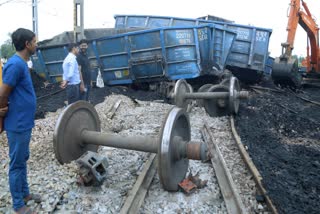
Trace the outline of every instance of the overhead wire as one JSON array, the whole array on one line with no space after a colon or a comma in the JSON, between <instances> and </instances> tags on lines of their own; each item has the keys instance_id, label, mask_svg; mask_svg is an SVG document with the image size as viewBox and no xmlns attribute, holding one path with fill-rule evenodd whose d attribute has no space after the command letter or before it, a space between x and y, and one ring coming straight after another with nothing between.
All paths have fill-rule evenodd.
<instances>
[{"instance_id":1,"label":"overhead wire","mask_svg":"<svg viewBox=\"0 0 320 214\"><path fill-rule=\"evenodd\" d=\"M13 2L11 3L22 3L30 5L33 3L29 1L31 0L7 0L3 2L0 2L0 6ZM38 4L44 0L38 0L37 2Z\"/></svg>"},{"instance_id":2,"label":"overhead wire","mask_svg":"<svg viewBox=\"0 0 320 214\"><path fill-rule=\"evenodd\" d=\"M13 1L17 1L15 0L7 0L5 1L0 3L0 7L1 6L5 4L9 3Z\"/></svg>"}]
</instances>

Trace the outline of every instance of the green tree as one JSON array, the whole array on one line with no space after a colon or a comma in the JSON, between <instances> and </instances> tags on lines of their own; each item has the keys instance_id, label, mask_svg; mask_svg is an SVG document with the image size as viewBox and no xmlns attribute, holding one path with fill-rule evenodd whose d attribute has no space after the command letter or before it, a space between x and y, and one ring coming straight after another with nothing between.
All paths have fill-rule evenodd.
<instances>
[{"instance_id":1,"label":"green tree","mask_svg":"<svg viewBox=\"0 0 320 214\"><path fill-rule=\"evenodd\" d=\"M1 46L0 49L1 57L3 58L7 58L7 59L11 57L11 56L15 54L15 49L13 45L12 46L12 42L11 39L6 40Z\"/></svg>"},{"instance_id":2,"label":"green tree","mask_svg":"<svg viewBox=\"0 0 320 214\"><path fill-rule=\"evenodd\" d=\"M301 56L300 55L298 59L299 63L300 63L305 60L305 57Z\"/></svg>"},{"instance_id":3,"label":"green tree","mask_svg":"<svg viewBox=\"0 0 320 214\"><path fill-rule=\"evenodd\" d=\"M296 55L292 55L293 60L294 59L298 59L298 56Z\"/></svg>"}]
</instances>

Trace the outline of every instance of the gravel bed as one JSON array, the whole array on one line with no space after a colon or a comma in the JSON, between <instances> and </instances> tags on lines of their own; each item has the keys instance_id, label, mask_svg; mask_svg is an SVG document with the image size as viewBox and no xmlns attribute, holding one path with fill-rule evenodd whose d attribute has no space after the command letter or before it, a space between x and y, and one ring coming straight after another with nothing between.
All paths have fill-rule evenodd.
<instances>
[{"instance_id":1,"label":"gravel bed","mask_svg":"<svg viewBox=\"0 0 320 214\"><path fill-rule=\"evenodd\" d=\"M105 147L100 147L98 153L108 158L108 177L100 187L85 187L77 183L77 174L78 166L73 162L69 164L60 165L54 156L52 138L55 124L62 109L59 109L56 113L47 113L44 119L36 120L36 125L33 131L30 147L31 155L28 165L28 174L31 191L42 195L43 201L40 205L28 204L39 213L119 213L129 191L133 186L149 155L148 153ZM189 173L198 174L201 180L208 180L207 186L188 195L181 192L169 192L162 190L157 173L154 178L142 207L139 213L226 213L226 207L219 188L214 171L210 162L204 163L200 161L189 161ZM124 136L136 135L157 137L163 120L168 112L173 106L163 103L135 100L122 95L110 95L101 103L95 106L100 118L102 132L114 132ZM259 207L254 198L256 191L251 177L245 169L236 150L233 146L234 142L231 136L227 117L217 118L211 118L207 116L203 108L194 107L190 113L191 132L193 141L202 141L201 130L206 121L214 132L214 137L222 151L237 186L246 208L251 212L259 213ZM0 213L11 213L11 197L8 188L8 149L5 134L0 134L0 162L1 166L0 177ZM110 110L115 103L121 100L121 104L111 120Z\"/></svg>"}]
</instances>

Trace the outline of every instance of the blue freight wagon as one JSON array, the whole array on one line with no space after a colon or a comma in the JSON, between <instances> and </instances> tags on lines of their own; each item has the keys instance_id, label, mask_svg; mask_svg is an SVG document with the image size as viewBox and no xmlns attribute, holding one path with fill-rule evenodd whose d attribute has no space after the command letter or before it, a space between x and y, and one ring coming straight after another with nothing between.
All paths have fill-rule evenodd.
<instances>
[{"instance_id":1,"label":"blue freight wagon","mask_svg":"<svg viewBox=\"0 0 320 214\"><path fill-rule=\"evenodd\" d=\"M211 15L205 15L207 16L198 17L197 19L209 20L214 21L226 22L230 23L234 23L234 21L233 21L219 17Z\"/></svg>"},{"instance_id":2,"label":"blue freight wagon","mask_svg":"<svg viewBox=\"0 0 320 214\"><path fill-rule=\"evenodd\" d=\"M226 68L232 71L234 75L238 77L242 81L249 83L259 81L263 75L268 57L268 51L269 41L272 31L271 29L262 28L251 26L237 24L229 22L224 22L209 20L197 19L181 18L175 17L155 16L133 15L114 15L116 22L115 27L120 29L134 27L153 28L163 26L194 26L212 23L225 27L236 32L237 34L235 41L232 46L230 55L227 60L226 64Z\"/></svg>"},{"instance_id":3,"label":"blue freight wagon","mask_svg":"<svg viewBox=\"0 0 320 214\"><path fill-rule=\"evenodd\" d=\"M100 38L93 41L93 48L96 54L105 82L110 85L119 84L129 84L135 82L146 82L195 78L205 74L209 74L224 67L226 60L235 37L235 33L218 26L212 25L181 27L175 27L159 28L132 32L111 37Z\"/></svg>"},{"instance_id":4,"label":"blue freight wagon","mask_svg":"<svg viewBox=\"0 0 320 214\"><path fill-rule=\"evenodd\" d=\"M35 71L39 76L43 77L48 81L51 83L58 82L62 80L62 64L65 57L67 56L68 52L68 46L66 43L65 45L49 46L44 48L42 47L37 48L37 52L35 56L32 56L33 66Z\"/></svg>"},{"instance_id":5,"label":"blue freight wagon","mask_svg":"<svg viewBox=\"0 0 320 214\"><path fill-rule=\"evenodd\" d=\"M64 32L50 39L39 42L36 54L31 57L33 63L33 67L36 73L47 80L52 83L56 82L60 82L62 79L62 64L64 59L68 53L68 44L74 42L74 36L73 32ZM90 40L98 38L105 36L111 36L132 31L141 30L133 28L129 29L99 28L97 29L85 29L84 33L86 38L90 41ZM97 71L98 67L99 67L96 56L92 48L92 43L89 43L89 46L87 52L92 70L92 77L96 79Z\"/></svg>"},{"instance_id":6,"label":"blue freight wagon","mask_svg":"<svg viewBox=\"0 0 320 214\"><path fill-rule=\"evenodd\" d=\"M264 75L269 76L271 76L272 72L272 67L274 62L274 58L269 56L267 59L265 70Z\"/></svg>"},{"instance_id":7,"label":"blue freight wagon","mask_svg":"<svg viewBox=\"0 0 320 214\"><path fill-rule=\"evenodd\" d=\"M33 63L33 67L36 73L40 76L44 78L51 83L60 82L62 79L62 75L63 71L62 68L62 64L64 59L68 54L68 44L61 44L59 45L48 46L42 47L38 47L36 54L31 57ZM93 52L91 43L89 45L87 53L92 69L92 78L96 78L96 68L98 67L96 58Z\"/></svg>"},{"instance_id":8,"label":"blue freight wagon","mask_svg":"<svg viewBox=\"0 0 320 214\"><path fill-rule=\"evenodd\" d=\"M207 74L212 74L223 69L236 35L236 33L222 27L211 24L210 25L181 27L172 27L142 30L120 34L112 36L107 36L90 40L88 50L91 67L96 68L92 78L95 79L97 74L97 69L101 70L103 78L106 84L110 85L123 84L130 84L134 82L147 82L195 78ZM57 82L61 80L62 72L62 62L68 53L66 44L43 46L38 48L37 55L33 58L34 64L40 68L35 68L37 72L51 82Z\"/></svg>"}]
</instances>

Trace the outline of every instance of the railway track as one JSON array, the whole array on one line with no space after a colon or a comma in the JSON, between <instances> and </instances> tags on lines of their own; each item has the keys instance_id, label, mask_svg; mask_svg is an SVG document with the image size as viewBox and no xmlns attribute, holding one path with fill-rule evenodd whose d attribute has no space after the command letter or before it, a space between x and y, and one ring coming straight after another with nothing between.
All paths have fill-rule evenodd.
<instances>
[{"instance_id":1,"label":"railway track","mask_svg":"<svg viewBox=\"0 0 320 214\"><path fill-rule=\"evenodd\" d=\"M47 98L57 94L65 90L63 89L59 89L55 91L41 96L38 96L37 99L38 100L45 98Z\"/></svg>"},{"instance_id":2,"label":"railway track","mask_svg":"<svg viewBox=\"0 0 320 214\"><path fill-rule=\"evenodd\" d=\"M239 144L239 137L235 132L234 122L231 117L213 118L208 116L202 108L194 107L189 114L191 126L191 139L206 142L210 141L220 152L221 159L213 167L212 162L190 161L188 174L199 175L200 179L208 182L205 187L197 189L189 195L182 192L170 192L164 191L159 182L159 178L155 172L156 163L155 156L147 153L106 148L99 150L99 154L107 156L109 161L108 178L101 187L85 187L76 185L76 165L60 166L54 158L51 140L55 123L60 112L50 113L45 119L37 121L31 145L32 154L30 162L31 184L31 189L44 194L44 201L41 205L36 207L36 211L52 213L78 212L95 213L163 213L167 212L182 213L192 212L203 213L227 213L234 209L236 213L278 213L261 184L261 177L246 154L246 149ZM164 103L133 101L129 98L119 95L113 95L100 104L96 105L101 121L102 132L110 130L125 136L134 134L156 136L160 129L162 119L164 115L172 106ZM4 208L0 206L0 213L6 213L5 210L10 210L10 199L7 188L0 185L4 191L0 196L0 201L8 201ZM230 178L227 183L234 183L226 187L220 184L221 178ZM215 153L214 157L220 156Z\"/></svg>"},{"instance_id":3,"label":"railway track","mask_svg":"<svg viewBox=\"0 0 320 214\"><path fill-rule=\"evenodd\" d=\"M243 167L242 171L250 172L255 182L255 190L251 191L251 196L256 195L256 198L259 198L260 204L255 207L254 203L240 197L239 190L248 191L238 187L247 182L244 178L240 183L238 180L236 186L225 160L219 149L218 143L213 139L215 139L214 135L215 129L211 130L211 126L206 122L204 126L197 131L201 131L202 139L211 147L210 150L213 157L212 157L211 161L213 165L215 177L217 178L220 189L225 202L226 210L230 213L247 213L249 209L250 212L259 209L271 213L277 213L277 212L261 183L261 177L248 155L241 145L240 139L235 129L232 116L230 120L229 132L232 133L233 143L233 147L238 148L235 150L229 150L229 156L234 156L234 153L239 153L243 160L236 160L243 162L242 167ZM126 201L122 209L121 213L137 213L138 210L136 201L139 201L142 206L143 214L145 209L140 201L143 201L147 194L139 194L140 191L146 192L146 189L150 183L150 180L143 177L142 178L138 178L139 182L136 183L135 188L129 193L130 197ZM146 164L148 168L143 170L154 171L156 165ZM222 146L225 150L230 147L230 145ZM233 176L236 177L238 172L233 172ZM229 167L232 167L232 163L229 163ZM149 173L141 173L144 176ZM135 209L131 211L130 206ZM207 119L202 118L204 122ZM191 122L192 120L192 111L191 114ZM228 152L224 151L226 155ZM145 183L140 181L146 181ZM238 169L233 171L240 170Z\"/></svg>"},{"instance_id":4,"label":"railway track","mask_svg":"<svg viewBox=\"0 0 320 214\"><path fill-rule=\"evenodd\" d=\"M42 193L44 200L40 206L33 206L37 212L58 213L72 212L101 213L156 213L175 212L222 213L244 213L259 212L272 213L262 199L258 202L256 198L263 197L254 181L253 176L242 159L231 131L231 127L227 117L217 118L208 117L203 108L195 107L189 114L191 126L191 138L210 144L212 152L211 161L205 162L190 160L188 173L194 176L198 175L201 181L207 181L207 185L196 189L190 194L183 193L182 191L174 192L165 191L160 184L158 175L156 173L156 157L148 153L106 148L99 149L99 154L108 157L109 166L107 181L100 187L86 187L76 185L77 178L75 173L76 168L75 164L60 166L53 156L52 142L50 142L53 132L54 125L60 112L50 114L44 120L38 120L33 136L31 147L32 153L37 155L31 156L30 169L33 175L30 179L31 190ZM114 96L96 106L101 120L101 131L111 130L125 136L134 134L143 136L147 135L156 136L159 131L164 114L173 106L164 103L140 102L135 103L129 98L122 96ZM9 203L7 209L11 209ZM41 176L37 174L41 171Z\"/></svg>"},{"instance_id":5,"label":"railway track","mask_svg":"<svg viewBox=\"0 0 320 214\"><path fill-rule=\"evenodd\" d=\"M226 212L231 213L249 213L253 212L255 208L247 204L245 207L243 200L244 200L239 188L240 182L236 185L233 178L230 170L227 165L222 153L219 148L218 144L215 140L213 131L208 123L205 123L201 130L201 133L204 141L208 144L211 155L211 161L215 176L218 182L220 191L223 197L226 208ZM256 194L260 201L260 212L262 212L262 207L264 207L264 213L278 213L267 194L261 182L261 176L251 160L248 154L244 148L234 126L234 121L233 117L230 117L230 131L234 140L233 147L238 147L230 153L237 153L243 158L238 161L243 161L245 165L242 170L245 170L250 172L255 182L255 190L251 193L252 195ZM121 213L144 213L145 209L144 207L141 212L140 207L143 207L143 202L147 196L146 192L147 192L150 186L150 174L155 174L156 166L154 162L155 155L151 155L141 174L138 178L133 189L129 193L129 195L121 209ZM213 212L221 212L218 210L210 210ZM226 155L229 152L223 151ZM234 171L233 176L235 176ZM229 149L230 145L228 145ZM229 164L229 166L233 164Z\"/></svg>"},{"instance_id":6,"label":"railway track","mask_svg":"<svg viewBox=\"0 0 320 214\"><path fill-rule=\"evenodd\" d=\"M251 86L250 88L256 93L261 95L267 92L268 93L272 93L285 95L298 98L299 99L308 104L311 104L317 107L320 107L320 102L311 98L306 97L303 90L302 91L302 95L294 92L290 90L285 90L277 88L273 88L256 86ZM312 115L305 115L301 116L301 113L303 113L303 109L298 109L296 110L291 107L293 106L287 105L286 105L282 102L277 102L276 104L294 114L298 117L301 117L306 119L313 123L319 124L320 126L320 122L319 122L312 117ZM312 87L315 88L317 87Z\"/></svg>"}]
</instances>

